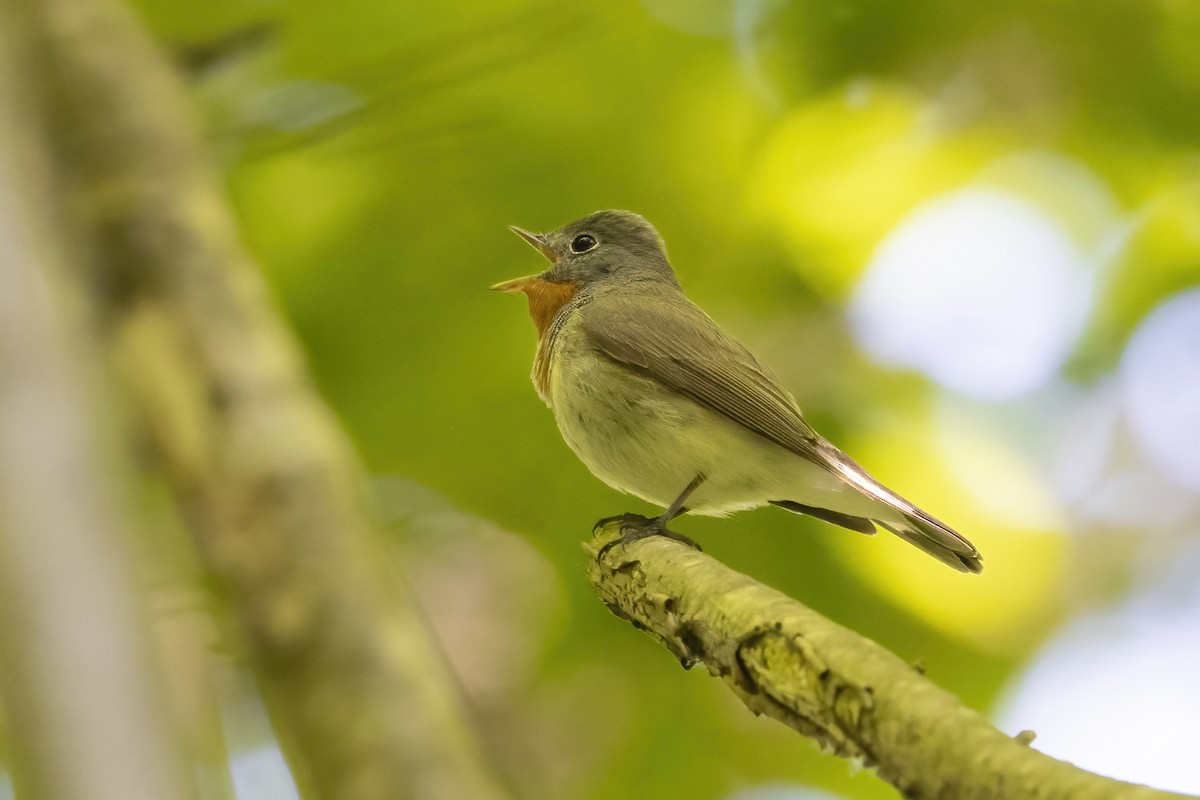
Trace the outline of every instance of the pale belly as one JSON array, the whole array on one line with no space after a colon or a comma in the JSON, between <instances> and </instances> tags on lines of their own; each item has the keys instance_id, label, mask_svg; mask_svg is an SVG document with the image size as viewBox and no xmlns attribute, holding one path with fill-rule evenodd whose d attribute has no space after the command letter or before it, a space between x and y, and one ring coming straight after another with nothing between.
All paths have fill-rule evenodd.
<instances>
[{"instance_id":1,"label":"pale belly","mask_svg":"<svg viewBox=\"0 0 1200 800\"><path fill-rule=\"evenodd\" d=\"M830 472L773 443L716 412L586 348L570 349L571 337L562 337L550 374L551 400L557 423L566 442L593 474L609 485L664 508L670 505L698 474L706 479L685 503L692 513L716 516L763 505L772 500L787 500L854 513L874 511L875 505Z\"/></svg>"}]
</instances>

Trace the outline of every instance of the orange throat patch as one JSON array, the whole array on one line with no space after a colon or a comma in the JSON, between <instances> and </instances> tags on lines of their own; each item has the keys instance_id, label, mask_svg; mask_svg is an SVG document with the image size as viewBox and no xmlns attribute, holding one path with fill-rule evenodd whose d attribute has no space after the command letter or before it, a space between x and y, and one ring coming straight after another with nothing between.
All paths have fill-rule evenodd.
<instances>
[{"instance_id":1,"label":"orange throat patch","mask_svg":"<svg viewBox=\"0 0 1200 800\"><path fill-rule=\"evenodd\" d=\"M538 394L547 405L551 405L550 387L551 345L550 327L559 311L576 295L579 286L574 282L556 283L534 278L523 285L520 290L528 297L529 312L538 332L538 345L535 358L532 378Z\"/></svg>"},{"instance_id":2,"label":"orange throat patch","mask_svg":"<svg viewBox=\"0 0 1200 800\"><path fill-rule=\"evenodd\" d=\"M538 278L529 281L520 289L527 296L530 315L537 329L539 341L543 338L556 315L576 294L578 288L576 282L555 283Z\"/></svg>"}]
</instances>

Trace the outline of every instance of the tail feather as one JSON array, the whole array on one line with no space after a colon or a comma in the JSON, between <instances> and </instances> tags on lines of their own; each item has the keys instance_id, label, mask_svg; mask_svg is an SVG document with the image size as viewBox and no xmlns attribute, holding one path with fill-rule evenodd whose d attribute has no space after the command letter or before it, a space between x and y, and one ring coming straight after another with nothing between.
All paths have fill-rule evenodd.
<instances>
[{"instance_id":1,"label":"tail feather","mask_svg":"<svg viewBox=\"0 0 1200 800\"><path fill-rule=\"evenodd\" d=\"M978 573L982 571L982 558L970 542L945 525L922 512L923 516L905 515L903 523L892 520L868 519L801 504L791 501L771 501L771 504L799 514L808 515L857 532L871 534L875 532L874 524L880 526L955 569L963 572Z\"/></svg>"},{"instance_id":2,"label":"tail feather","mask_svg":"<svg viewBox=\"0 0 1200 800\"><path fill-rule=\"evenodd\" d=\"M850 458L827 442L821 442L821 451L827 466L862 493L881 502L900 517L902 521L891 515L886 519L872 517L872 521L953 568L963 572L978 573L982 571L982 557L970 542L951 528L881 484Z\"/></svg>"},{"instance_id":3,"label":"tail feather","mask_svg":"<svg viewBox=\"0 0 1200 800\"><path fill-rule=\"evenodd\" d=\"M813 517L853 531L869 535L874 535L876 530L871 520L816 507L802 504L792 501L774 501L768 501L773 505L783 508L794 513Z\"/></svg>"},{"instance_id":4,"label":"tail feather","mask_svg":"<svg viewBox=\"0 0 1200 800\"><path fill-rule=\"evenodd\" d=\"M899 524L891 521L875 520L876 523L940 561L961 572L980 573L983 569L981 556L970 542L949 528L931 518L927 519L906 514L906 524Z\"/></svg>"}]
</instances>

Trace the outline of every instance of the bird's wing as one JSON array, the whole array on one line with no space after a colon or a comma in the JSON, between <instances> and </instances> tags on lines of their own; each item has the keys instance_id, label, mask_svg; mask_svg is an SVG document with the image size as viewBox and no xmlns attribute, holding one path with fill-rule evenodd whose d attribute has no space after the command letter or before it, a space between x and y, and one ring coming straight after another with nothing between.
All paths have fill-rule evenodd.
<instances>
[{"instance_id":1,"label":"bird's wing","mask_svg":"<svg viewBox=\"0 0 1200 800\"><path fill-rule=\"evenodd\" d=\"M634 297L624 293L618 297L597 297L580 308L581 325L590 342L608 357L645 373L790 451L832 470L823 451L821 437L805 422L794 399L746 349L721 330L711 318L685 298Z\"/></svg>"}]
</instances>

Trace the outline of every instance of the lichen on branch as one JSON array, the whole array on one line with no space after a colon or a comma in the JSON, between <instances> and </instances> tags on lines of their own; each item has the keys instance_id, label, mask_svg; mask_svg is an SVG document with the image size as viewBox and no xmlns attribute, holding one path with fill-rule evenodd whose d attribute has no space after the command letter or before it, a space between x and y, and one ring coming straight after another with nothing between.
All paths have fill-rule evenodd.
<instances>
[{"instance_id":1,"label":"lichen on branch","mask_svg":"<svg viewBox=\"0 0 1200 800\"><path fill-rule=\"evenodd\" d=\"M592 556L588 576L599 597L612 612L658 639L687 668L700 664L726 684L752 712L773 717L818 742L827 752L863 761L908 798L954 798L958 800L1144 800L1185 797L1099 776L1030 748L1028 737L1009 737L887 649L831 621L798 602L677 541L655 536L627 543L621 541L621 520L600 524L584 548Z\"/></svg>"}]
</instances>

